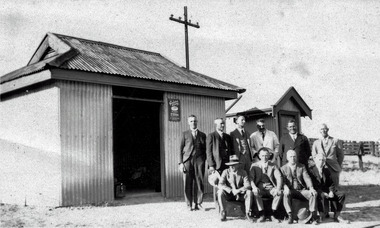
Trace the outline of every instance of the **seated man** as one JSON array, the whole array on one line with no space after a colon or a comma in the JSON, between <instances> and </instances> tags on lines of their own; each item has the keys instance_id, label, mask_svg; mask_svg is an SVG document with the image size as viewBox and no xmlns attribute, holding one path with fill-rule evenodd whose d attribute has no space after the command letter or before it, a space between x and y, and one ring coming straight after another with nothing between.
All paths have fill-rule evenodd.
<instances>
[{"instance_id":1,"label":"seated man","mask_svg":"<svg viewBox=\"0 0 380 228\"><path fill-rule=\"evenodd\" d=\"M228 163L225 163L229 168L223 171L219 181L218 190L218 198L221 214L221 221L225 221L227 215L225 210L227 201L245 201L246 217L250 222L254 221L250 218L249 214L251 210L251 206L253 198L253 195L249 181L248 175L244 170L240 168L239 158L235 155L231 155Z\"/></svg>"},{"instance_id":2,"label":"seated man","mask_svg":"<svg viewBox=\"0 0 380 228\"><path fill-rule=\"evenodd\" d=\"M329 170L326 166L326 157L324 153L319 153L315 155L314 159L315 166L310 168L310 176L312 180L314 187L318 193L318 210L320 213L320 222L325 218L326 213L328 213L328 202L326 205L325 202L326 200L331 201L331 208L334 213L334 221L336 222L349 224L349 220L344 220L340 215L341 212L344 205L345 199L345 194L340 193L336 190L335 185L331 177L331 174Z\"/></svg>"},{"instance_id":3,"label":"seated man","mask_svg":"<svg viewBox=\"0 0 380 228\"><path fill-rule=\"evenodd\" d=\"M273 198L272 205L272 212L269 219L273 221L281 222L276 218L277 214L277 210L282 196L282 192L283 180L282 175L278 167L273 163L269 159L271 154L269 148L263 147L258 150L259 159L260 160L252 165L250 169L250 176L252 189L260 216L257 222L265 222L263 201L262 198Z\"/></svg>"},{"instance_id":4,"label":"seated man","mask_svg":"<svg viewBox=\"0 0 380 228\"><path fill-rule=\"evenodd\" d=\"M287 164L281 167L281 169L284 179L284 205L285 209L289 216L288 224L293 224L293 214L298 212L297 211L293 212L292 209L292 198L294 198L309 201L309 210L313 215L313 224L317 224L316 203L317 193L314 188L310 177L307 172L306 167L302 164L298 163L297 158L296 152L293 150L289 150L287 153Z\"/></svg>"}]
</instances>

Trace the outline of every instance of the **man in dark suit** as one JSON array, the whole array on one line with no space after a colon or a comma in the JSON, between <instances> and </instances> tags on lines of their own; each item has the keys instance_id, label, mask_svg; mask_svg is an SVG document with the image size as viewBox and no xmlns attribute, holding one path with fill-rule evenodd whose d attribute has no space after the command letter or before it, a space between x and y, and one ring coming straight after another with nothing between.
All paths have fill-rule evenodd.
<instances>
[{"instance_id":1,"label":"man in dark suit","mask_svg":"<svg viewBox=\"0 0 380 228\"><path fill-rule=\"evenodd\" d=\"M303 200L309 202L309 210L312 214L313 218L313 223L316 224L318 223L317 218L316 205L317 193L314 188L312 181L304 165L297 162L297 153L293 150L289 150L287 153L287 157L288 163L280 168L283 175L284 181L284 206L287 213L289 217L288 224L293 224L293 215L298 211L292 212L292 198Z\"/></svg>"},{"instance_id":2,"label":"man in dark suit","mask_svg":"<svg viewBox=\"0 0 380 228\"><path fill-rule=\"evenodd\" d=\"M225 163L230 167L224 170L220 178L218 189L218 202L220 207L221 219L223 221L225 221L227 216L226 207L227 201L244 201L245 203L246 217L248 221L253 222L253 221L249 214L251 210L251 208L253 197L253 193L252 193L248 175L241 167L239 164L239 158L235 155L230 155L229 162Z\"/></svg>"},{"instance_id":3,"label":"man in dark suit","mask_svg":"<svg viewBox=\"0 0 380 228\"><path fill-rule=\"evenodd\" d=\"M251 152L249 138L250 134L244 129L245 121L245 117L240 115L239 115L236 120L237 127L234 131L230 132L231 139L232 141L233 149L235 153L239 158L239 160L241 164L242 169L244 169L248 174L253 158L253 156Z\"/></svg>"},{"instance_id":4,"label":"man in dark suit","mask_svg":"<svg viewBox=\"0 0 380 228\"><path fill-rule=\"evenodd\" d=\"M344 223L346 224L351 223L347 220L343 219L340 215L344 205L345 199L345 194L339 192L336 188L329 169L326 166L326 155L323 153L317 153L313 159L315 164L314 166L310 168L310 176L312 180L314 188L315 188L318 194L318 210L320 213L320 221L321 223L328 213L328 202L331 201L331 208L334 213L334 221L340 223Z\"/></svg>"},{"instance_id":5,"label":"man in dark suit","mask_svg":"<svg viewBox=\"0 0 380 228\"><path fill-rule=\"evenodd\" d=\"M192 201L195 205L194 210L203 210L202 204L203 200L204 188L205 163L206 157L206 135L202 132L197 129L197 125L198 121L195 115L190 115L188 118L188 122L190 129L182 133L182 137L180 146L179 161L179 169L183 174L185 199L187 204L188 210L192 211Z\"/></svg>"},{"instance_id":6,"label":"man in dark suit","mask_svg":"<svg viewBox=\"0 0 380 228\"><path fill-rule=\"evenodd\" d=\"M308 138L304 135L297 132L297 126L295 122L295 120L290 120L287 125L287 128L289 132L289 134L283 135L280 141L279 152L279 154L281 161L282 166L286 164L287 164L287 157L286 152L290 150L294 150L296 153L298 160L298 162L302 164L306 167L308 167L308 160L311 155L311 151L309 142Z\"/></svg>"},{"instance_id":7,"label":"man in dark suit","mask_svg":"<svg viewBox=\"0 0 380 228\"><path fill-rule=\"evenodd\" d=\"M234 154L232 150L232 144L230 136L224 132L225 122L222 118L217 118L214 122L216 126L216 130L208 135L206 141L206 147L207 161L209 168L209 172L217 171L221 174L224 169L229 168L224 164L227 163L230 155Z\"/></svg>"},{"instance_id":8,"label":"man in dark suit","mask_svg":"<svg viewBox=\"0 0 380 228\"><path fill-rule=\"evenodd\" d=\"M262 198L272 198L272 213L269 218L270 220L279 222L277 211L280 201L281 203L282 195L283 178L279 169L276 164L272 163L269 159L271 155L269 148L263 147L258 150L260 160L252 164L249 175L253 194L254 194L260 216L257 222L265 222L264 211L264 207Z\"/></svg>"}]
</instances>

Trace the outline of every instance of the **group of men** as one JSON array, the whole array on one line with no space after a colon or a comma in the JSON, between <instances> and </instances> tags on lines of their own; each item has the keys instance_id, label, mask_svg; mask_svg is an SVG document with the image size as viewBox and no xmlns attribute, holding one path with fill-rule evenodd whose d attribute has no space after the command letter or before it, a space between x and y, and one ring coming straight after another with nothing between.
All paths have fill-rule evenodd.
<instances>
[{"instance_id":1,"label":"group of men","mask_svg":"<svg viewBox=\"0 0 380 228\"><path fill-rule=\"evenodd\" d=\"M204 189L205 162L207 161L209 175L218 174L218 187L217 196L220 209L221 220L225 221L227 216L226 205L228 201L245 201L246 216L249 221L253 222L251 206L255 203L258 211L257 222L263 222L267 219L279 222L279 206L282 202L287 214L287 221L290 225L295 219L317 224L329 215L329 201L331 201L331 209L334 213L334 221L348 223L339 215L344 205L345 196L337 190L344 155L337 140L328 135L328 126L322 123L320 131L322 138L315 141L311 150L308 138L304 135L298 132L296 121L290 120L287 124L288 134L284 135L280 141L274 132L266 129L264 119L257 120L257 131L251 134L245 130L245 116L236 117L236 129L229 134L224 133L225 121L221 118L215 119L215 131L207 135L198 130L197 117L191 114L188 118L189 130L183 132L180 147L179 171L183 173L185 197L188 210L204 210L202 205ZM292 211L292 198L309 201L309 208L305 211ZM264 211L263 198L272 198L271 212L265 216Z\"/></svg>"}]
</instances>

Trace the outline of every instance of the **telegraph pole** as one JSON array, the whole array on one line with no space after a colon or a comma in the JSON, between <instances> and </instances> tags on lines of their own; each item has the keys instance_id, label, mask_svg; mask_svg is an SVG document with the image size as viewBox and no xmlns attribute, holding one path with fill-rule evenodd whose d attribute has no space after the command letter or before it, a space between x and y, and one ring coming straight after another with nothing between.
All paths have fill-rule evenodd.
<instances>
[{"instance_id":1,"label":"telegraph pole","mask_svg":"<svg viewBox=\"0 0 380 228\"><path fill-rule=\"evenodd\" d=\"M189 53L188 36L188 26L191 26L196 28L200 28L198 21L196 24L192 24L190 19L188 22L187 15L187 6L185 6L184 9L184 20L181 20L181 17L180 17L177 19L173 17L173 14L171 15L169 19L176 22L183 24L184 24L185 28L185 43L186 61L186 69L189 70Z\"/></svg>"}]
</instances>

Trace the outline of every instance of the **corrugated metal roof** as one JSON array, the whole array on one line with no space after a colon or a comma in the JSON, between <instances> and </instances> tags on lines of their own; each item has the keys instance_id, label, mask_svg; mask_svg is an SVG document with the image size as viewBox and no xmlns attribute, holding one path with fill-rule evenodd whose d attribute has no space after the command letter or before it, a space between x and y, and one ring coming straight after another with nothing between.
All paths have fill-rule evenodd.
<instances>
[{"instance_id":1,"label":"corrugated metal roof","mask_svg":"<svg viewBox=\"0 0 380 228\"><path fill-rule=\"evenodd\" d=\"M1 83L33 73L36 69L30 70L31 66L36 65L38 70L42 70L50 66L52 66L63 69L76 70L99 73L115 75L166 82L191 85L226 90L235 91L241 93L245 91L245 89L230 84L207 76L193 71L188 70L175 64L158 53L151 52L124 47L106 43L57 34L48 33L44 40L53 40L53 43L63 41L70 48L76 52L76 55L68 57L62 62L56 61L52 64L48 61L44 60L47 64L30 63L33 64L5 75L1 79ZM62 54L66 54L57 49L56 52ZM50 47L54 49L57 47ZM52 58L55 59L60 56Z\"/></svg>"}]
</instances>

